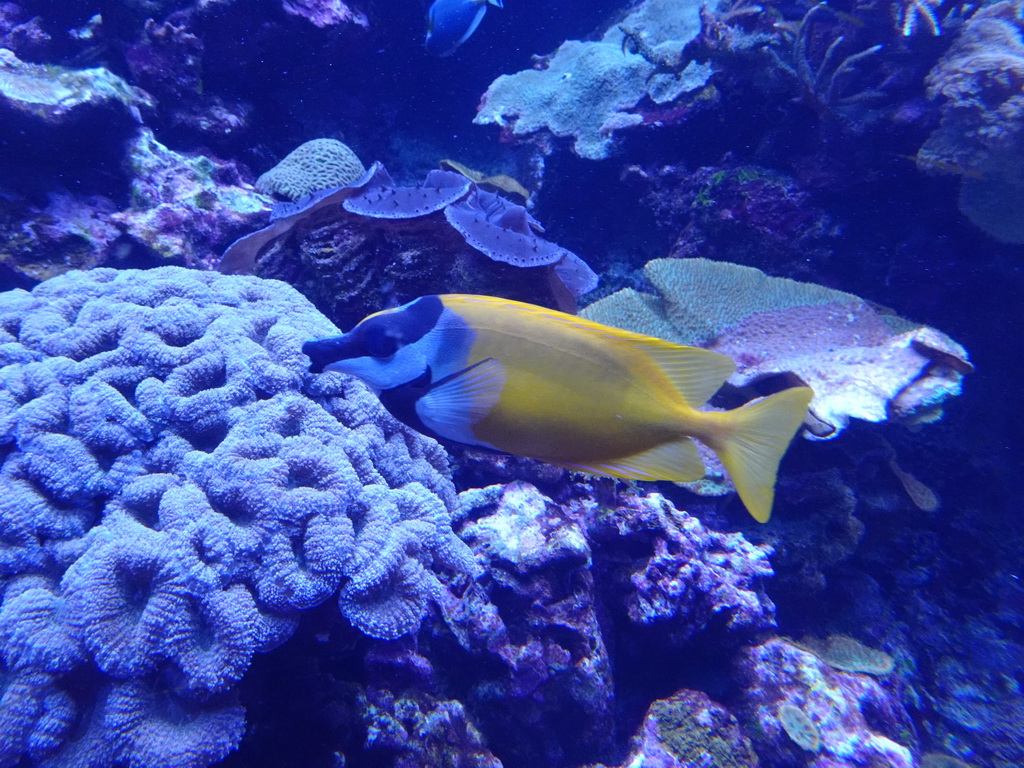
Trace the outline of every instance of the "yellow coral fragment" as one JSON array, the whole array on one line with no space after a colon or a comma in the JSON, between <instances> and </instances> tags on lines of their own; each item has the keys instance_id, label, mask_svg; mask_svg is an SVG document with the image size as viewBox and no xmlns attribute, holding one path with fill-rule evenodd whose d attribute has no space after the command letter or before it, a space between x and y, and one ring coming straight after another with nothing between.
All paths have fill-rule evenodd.
<instances>
[{"instance_id":1,"label":"yellow coral fragment","mask_svg":"<svg viewBox=\"0 0 1024 768\"><path fill-rule=\"evenodd\" d=\"M779 707L777 715L781 725L791 740L803 749L809 752L818 752L821 746L819 728L800 707L788 704L784 704Z\"/></svg>"},{"instance_id":2,"label":"yellow coral fragment","mask_svg":"<svg viewBox=\"0 0 1024 768\"><path fill-rule=\"evenodd\" d=\"M830 635L823 640L812 637L805 637L800 641L788 639L786 641L795 647L813 654L833 668L848 672L857 672L880 676L889 674L895 668L895 661L892 656L882 651L870 648L854 638L844 635Z\"/></svg>"}]
</instances>

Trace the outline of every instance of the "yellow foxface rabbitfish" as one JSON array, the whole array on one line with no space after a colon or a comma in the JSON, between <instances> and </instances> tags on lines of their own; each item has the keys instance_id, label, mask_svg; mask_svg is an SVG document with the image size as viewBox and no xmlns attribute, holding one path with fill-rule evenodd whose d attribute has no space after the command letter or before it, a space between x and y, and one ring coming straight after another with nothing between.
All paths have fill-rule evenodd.
<instances>
[{"instance_id":1,"label":"yellow foxface rabbitfish","mask_svg":"<svg viewBox=\"0 0 1024 768\"><path fill-rule=\"evenodd\" d=\"M427 31L424 45L429 53L441 57L450 55L475 32L486 12L488 5L503 7L502 0L434 0L428 11L427 20Z\"/></svg>"},{"instance_id":2,"label":"yellow foxface rabbitfish","mask_svg":"<svg viewBox=\"0 0 1024 768\"><path fill-rule=\"evenodd\" d=\"M578 471L636 480L697 481L706 472L693 439L701 441L719 455L748 511L761 522L770 518L778 463L805 416L813 393L806 387L791 388L723 413L698 410L736 369L728 356L614 328L541 307L487 296L453 295L424 296L403 306L370 315L344 336L306 342L302 350L311 358L311 372L338 371L358 377L376 391L385 407L397 418L430 437L542 460Z\"/></svg>"}]
</instances>

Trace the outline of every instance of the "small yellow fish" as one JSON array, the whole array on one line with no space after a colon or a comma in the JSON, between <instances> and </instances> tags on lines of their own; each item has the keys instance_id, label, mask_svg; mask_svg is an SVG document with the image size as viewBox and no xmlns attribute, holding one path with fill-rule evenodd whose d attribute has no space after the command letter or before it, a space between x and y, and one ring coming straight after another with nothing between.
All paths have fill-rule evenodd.
<instances>
[{"instance_id":1,"label":"small yellow fish","mask_svg":"<svg viewBox=\"0 0 1024 768\"><path fill-rule=\"evenodd\" d=\"M806 415L812 392L808 387L791 388L725 413L698 410L736 369L732 360L724 355L618 329L538 306L486 296L450 295L421 297L403 306L370 315L344 336L306 342L302 350L311 358L311 372L339 371L358 377L376 391L392 415L419 431L436 438L537 459L579 471L627 479L687 482L699 480L706 472L693 439L699 440L718 454L752 516L763 523L770 517L779 462Z\"/></svg>"}]
</instances>

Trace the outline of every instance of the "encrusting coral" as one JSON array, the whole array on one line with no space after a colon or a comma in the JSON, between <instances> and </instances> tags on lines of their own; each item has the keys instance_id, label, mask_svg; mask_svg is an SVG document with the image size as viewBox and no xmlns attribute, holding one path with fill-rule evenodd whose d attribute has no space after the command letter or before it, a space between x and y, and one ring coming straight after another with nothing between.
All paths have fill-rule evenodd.
<instances>
[{"instance_id":1,"label":"encrusting coral","mask_svg":"<svg viewBox=\"0 0 1024 768\"><path fill-rule=\"evenodd\" d=\"M875 422L897 419L924 421L936 419L942 402L960 393L963 375L973 370L965 350L941 332L892 315L883 315L854 295L808 283L772 277L750 267L698 258L694 259L655 259L643 271L658 293L654 296L626 288L585 308L580 314L588 319L688 345L702 346L729 355L737 362L737 371L727 382L734 387L747 387L777 376L792 376L815 390L807 425L810 436L827 439L838 435L852 418Z\"/></svg>"},{"instance_id":2,"label":"encrusting coral","mask_svg":"<svg viewBox=\"0 0 1024 768\"><path fill-rule=\"evenodd\" d=\"M830 635L823 640L811 637L807 637L798 642L790 641L796 647L812 653L824 662L837 669L849 672L860 672L879 676L883 676L892 672L895 666L895 660L887 653L868 647L854 638L843 635Z\"/></svg>"},{"instance_id":3,"label":"encrusting coral","mask_svg":"<svg viewBox=\"0 0 1024 768\"><path fill-rule=\"evenodd\" d=\"M449 528L455 498L442 449L394 422L368 390L341 375L307 378L302 341L339 332L293 289L275 282L167 267L146 271L93 270L56 277L33 290L0 294L0 556L4 592L0 615L0 662L12 685L0 704L0 764L12 765L21 757L53 765L208 766L238 745L245 717L232 692L256 652L269 650L291 636L298 611L323 602L340 588L340 610L358 629L376 638L394 638L417 629L429 606L443 591L438 571L473 571L470 553ZM97 686L74 685L81 674L97 675Z\"/></svg>"},{"instance_id":4,"label":"encrusting coral","mask_svg":"<svg viewBox=\"0 0 1024 768\"><path fill-rule=\"evenodd\" d=\"M790 704L783 704L778 708L777 715L780 724L791 739L799 746L806 751L814 753L818 752L820 748L820 733L816 725L801 708Z\"/></svg>"}]
</instances>

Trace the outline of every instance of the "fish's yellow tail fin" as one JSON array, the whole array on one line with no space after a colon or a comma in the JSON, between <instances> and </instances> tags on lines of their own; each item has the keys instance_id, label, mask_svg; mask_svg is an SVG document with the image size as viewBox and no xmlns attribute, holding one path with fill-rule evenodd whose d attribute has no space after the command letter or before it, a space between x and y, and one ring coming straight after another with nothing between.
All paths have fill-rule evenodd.
<instances>
[{"instance_id":1,"label":"fish's yellow tail fin","mask_svg":"<svg viewBox=\"0 0 1024 768\"><path fill-rule=\"evenodd\" d=\"M752 516L760 522L768 522L773 505L776 477L779 464L791 441L806 416L814 392L808 387L795 387L751 402L742 407L724 414L723 440L713 446L729 474L741 499Z\"/></svg>"}]
</instances>

